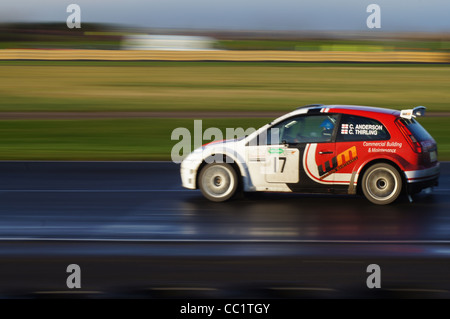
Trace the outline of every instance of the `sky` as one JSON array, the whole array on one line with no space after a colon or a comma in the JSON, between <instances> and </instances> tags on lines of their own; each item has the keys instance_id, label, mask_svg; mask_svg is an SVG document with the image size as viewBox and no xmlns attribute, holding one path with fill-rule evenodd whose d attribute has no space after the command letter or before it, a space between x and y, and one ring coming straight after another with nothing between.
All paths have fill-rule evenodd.
<instances>
[{"instance_id":1,"label":"sky","mask_svg":"<svg viewBox=\"0 0 450 319\"><path fill-rule=\"evenodd\" d=\"M44 22L65 22L69 14L65 10L70 3L78 4L81 9L81 22L97 22L151 28L223 29L228 30L307 30L330 31L358 31L369 30L366 24L367 17L371 14L366 12L368 4L378 4L381 9L381 31L390 32L450 32L450 0L303 0L67 0L13 0L15 1L0 1L0 22Z\"/></svg>"}]
</instances>

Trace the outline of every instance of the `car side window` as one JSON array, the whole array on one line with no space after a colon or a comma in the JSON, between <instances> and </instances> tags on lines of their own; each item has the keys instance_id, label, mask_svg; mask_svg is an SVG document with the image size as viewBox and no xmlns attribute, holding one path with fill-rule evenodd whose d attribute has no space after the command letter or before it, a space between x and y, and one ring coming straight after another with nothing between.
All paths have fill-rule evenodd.
<instances>
[{"instance_id":1,"label":"car side window","mask_svg":"<svg viewBox=\"0 0 450 319\"><path fill-rule=\"evenodd\" d=\"M378 121L370 118L345 114L343 114L341 120L340 125L337 136L337 142L359 141L376 140L389 140L390 136L385 126Z\"/></svg>"},{"instance_id":2,"label":"car side window","mask_svg":"<svg viewBox=\"0 0 450 319\"><path fill-rule=\"evenodd\" d=\"M329 114L325 115L303 115L290 118L279 123L270 128L267 133L267 144L273 145L283 143L291 144L306 143L316 143L331 142L338 118L338 115L334 114Z\"/></svg>"}]
</instances>

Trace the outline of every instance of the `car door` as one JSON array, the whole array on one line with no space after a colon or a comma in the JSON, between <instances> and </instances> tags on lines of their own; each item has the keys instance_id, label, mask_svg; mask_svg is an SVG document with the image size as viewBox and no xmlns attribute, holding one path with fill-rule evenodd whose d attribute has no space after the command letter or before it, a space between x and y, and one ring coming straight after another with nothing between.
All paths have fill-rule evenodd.
<instances>
[{"instance_id":1,"label":"car door","mask_svg":"<svg viewBox=\"0 0 450 319\"><path fill-rule=\"evenodd\" d=\"M300 182L296 185L291 185L292 190L312 190L331 187L334 181L334 176L331 172L334 165L335 149L335 145L334 141L336 132L336 126L339 116L336 114L327 114L322 113L318 114L306 114L295 119L298 121L298 128L294 132L296 137L290 141L299 151L301 159L299 166L299 176ZM287 136L293 136L290 131Z\"/></svg>"},{"instance_id":2,"label":"car door","mask_svg":"<svg viewBox=\"0 0 450 319\"><path fill-rule=\"evenodd\" d=\"M300 159L300 153L298 149L294 147L291 147L287 144L280 144L276 145L271 145L266 147L267 159L265 167L265 181L269 183L299 183L299 176L298 171Z\"/></svg>"},{"instance_id":3,"label":"car door","mask_svg":"<svg viewBox=\"0 0 450 319\"><path fill-rule=\"evenodd\" d=\"M326 186L332 184L334 176L329 173L333 167L333 158L335 155L335 145L334 140L338 115L332 114L325 114L310 115L306 114L289 118L273 126L268 132L268 144L266 147L265 181L269 183L287 183L291 189L302 188L316 188Z\"/></svg>"},{"instance_id":4,"label":"car door","mask_svg":"<svg viewBox=\"0 0 450 319\"><path fill-rule=\"evenodd\" d=\"M249 170L252 176L254 184L259 185L279 183L299 183L298 169L300 160L299 150L295 147L291 147L286 143L281 143L279 137L278 128L263 131L253 140L246 146L246 157Z\"/></svg>"}]
</instances>

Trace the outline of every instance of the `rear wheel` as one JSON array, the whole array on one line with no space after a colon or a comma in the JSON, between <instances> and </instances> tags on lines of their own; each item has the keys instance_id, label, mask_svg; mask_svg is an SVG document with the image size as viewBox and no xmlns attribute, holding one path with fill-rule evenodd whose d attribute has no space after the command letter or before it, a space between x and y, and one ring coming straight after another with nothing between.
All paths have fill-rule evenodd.
<instances>
[{"instance_id":1,"label":"rear wheel","mask_svg":"<svg viewBox=\"0 0 450 319\"><path fill-rule=\"evenodd\" d=\"M373 203L380 205L390 204L396 200L400 194L402 189L402 179L397 169L391 165L384 163L372 165L364 174L362 181L362 190L366 198Z\"/></svg>"},{"instance_id":2,"label":"rear wheel","mask_svg":"<svg viewBox=\"0 0 450 319\"><path fill-rule=\"evenodd\" d=\"M236 172L231 165L223 163L214 163L212 164L206 164L201 171L199 177L199 187L205 197L211 201L220 202L230 199L236 192L238 185L238 178Z\"/></svg>"}]
</instances>

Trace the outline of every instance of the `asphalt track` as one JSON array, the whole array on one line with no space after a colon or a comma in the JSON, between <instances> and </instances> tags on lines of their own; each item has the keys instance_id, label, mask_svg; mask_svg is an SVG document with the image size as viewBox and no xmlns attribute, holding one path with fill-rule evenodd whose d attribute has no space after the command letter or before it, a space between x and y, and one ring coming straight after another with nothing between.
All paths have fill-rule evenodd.
<instances>
[{"instance_id":1,"label":"asphalt track","mask_svg":"<svg viewBox=\"0 0 450 319\"><path fill-rule=\"evenodd\" d=\"M419 297L450 298L450 163L443 163L439 187L431 194L418 194L411 204L406 197L389 206L376 206L359 196L346 196L266 193L253 194L224 203L212 203L203 198L200 192L181 189L178 165L167 162L0 162L0 297L47 297L51 296L106 297L274 298ZM82 289L71 290L66 287L66 266L78 263L82 272ZM382 289L367 289L368 264L379 264L382 272Z\"/></svg>"}]
</instances>

